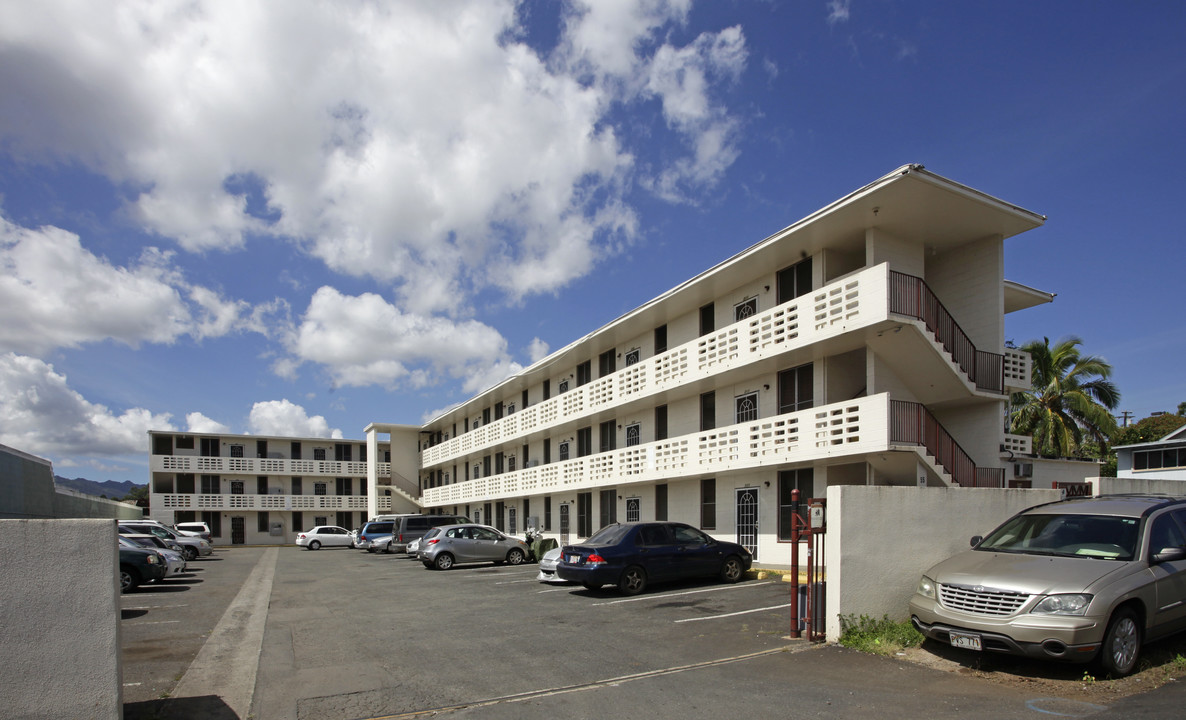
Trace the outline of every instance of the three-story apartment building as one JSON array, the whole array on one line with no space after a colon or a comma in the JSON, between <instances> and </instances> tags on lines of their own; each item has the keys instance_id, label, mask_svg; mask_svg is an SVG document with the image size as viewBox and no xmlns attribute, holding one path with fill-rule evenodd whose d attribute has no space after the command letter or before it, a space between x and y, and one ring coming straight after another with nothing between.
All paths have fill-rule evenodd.
<instances>
[{"instance_id":1,"label":"three-story apartment building","mask_svg":"<svg viewBox=\"0 0 1186 720\"><path fill-rule=\"evenodd\" d=\"M1005 240L1043 224L1044 217L914 166L904 166L750 247L439 416L421 427L420 502L429 511L457 512L515 533L534 525L566 542L584 538L609 521L677 519L748 546L760 561L779 562L779 544L789 540L791 491L814 498L835 484L1005 487L1003 451L1028 452L1026 438L1006 437L1003 425L1009 392L1030 386L1028 356L1004 346L1004 315L1053 297L1004 279Z\"/></svg>"},{"instance_id":2,"label":"three-story apartment building","mask_svg":"<svg viewBox=\"0 0 1186 720\"><path fill-rule=\"evenodd\" d=\"M318 525L336 525L355 530L368 518L381 514L418 511L416 451L418 428L410 426L384 426L389 439L382 443L353 440L150 431L150 511L153 518L166 523L205 521L214 536L232 544L271 544L291 542L295 532Z\"/></svg>"}]
</instances>

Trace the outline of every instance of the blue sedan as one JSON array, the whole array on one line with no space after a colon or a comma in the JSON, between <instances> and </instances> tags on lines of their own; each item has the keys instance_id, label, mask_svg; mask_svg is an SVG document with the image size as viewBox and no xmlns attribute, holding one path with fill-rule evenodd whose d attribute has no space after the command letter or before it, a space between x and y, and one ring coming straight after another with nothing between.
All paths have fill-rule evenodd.
<instances>
[{"instance_id":1,"label":"blue sedan","mask_svg":"<svg viewBox=\"0 0 1186 720\"><path fill-rule=\"evenodd\" d=\"M649 583L700 577L717 577L724 582L740 581L753 562L750 552L738 544L716 540L697 529L682 523L668 522L646 522L640 523L612 524L604 527L582 544L563 546L555 574L563 580L580 583L591 590L612 583L624 594L634 595L642 592Z\"/></svg>"}]
</instances>

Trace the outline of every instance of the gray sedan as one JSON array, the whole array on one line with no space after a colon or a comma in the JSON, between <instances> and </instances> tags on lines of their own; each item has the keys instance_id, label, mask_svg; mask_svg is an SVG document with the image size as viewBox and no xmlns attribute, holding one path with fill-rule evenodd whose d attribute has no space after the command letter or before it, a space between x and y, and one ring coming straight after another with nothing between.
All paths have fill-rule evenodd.
<instances>
[{"instance_id":1,"label":"gray sedan","mask_svg":"<svg viewBox=\"0 0 1186 720\"><path fill-rule=\"evenodd\" d=\"M417 557L427 568L446 570L459 563L492 562L499 564L519 565L528 559L530 554L527 545L521 540L508 536L489 526L470 524L441 526L438 533L423 538Z\"/></svg>"}]
</instances>

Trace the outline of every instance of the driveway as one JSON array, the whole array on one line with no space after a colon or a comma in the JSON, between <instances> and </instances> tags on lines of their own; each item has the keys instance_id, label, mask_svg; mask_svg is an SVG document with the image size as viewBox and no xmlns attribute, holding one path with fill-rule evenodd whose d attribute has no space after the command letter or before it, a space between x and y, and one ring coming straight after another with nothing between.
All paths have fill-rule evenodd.
<instances>
[{"instance_id":1,"label":"driveway","mask_svg":"<svg viewBox=\"0 0 1186 720\"><path fill-rule=\"evenodd\" d=\"M1143 702L1184 702L1186 696L1175 687L1105 707L1064 699L1046 698L951 673L786 638L789 628L789 585L755 579L731 586L707 582L655 586L641 596L626 599L613 592L536 583L534 566L464 566L445 572L430 571L405 557L346 550L305 551L287 547L221 549L201 572L202 582L184 593L188 604L213 604L196 618L221 617L179 681L164 678L151 698L125 687L125 717L203 717L265 720L440 717L529 718L679 717L715 719L741 712L746 717L841 717L873 711L888 717L1120 717ZM125 631L125 682L140 639ZM195 644L177 639L182 656L192 655ZM172 623L158 627L165 634L183 630Z\"/></svg>"}]
</instances>

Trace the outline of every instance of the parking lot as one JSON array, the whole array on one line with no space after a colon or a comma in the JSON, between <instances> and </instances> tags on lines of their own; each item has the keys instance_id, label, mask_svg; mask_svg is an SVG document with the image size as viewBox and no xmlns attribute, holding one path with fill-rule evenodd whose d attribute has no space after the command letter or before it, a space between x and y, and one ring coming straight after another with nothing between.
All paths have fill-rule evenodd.
<instances>
[{"instance_id":1,"label":"parking lot","mask_svg":"<svg viewBox=\"0 0 1186 720\"><path fill-rule=\"evenodd\" d=\"M642 715L641 705L665 709L658 716L716 718L748 703L750 717L816 715L833 716L879 708L891 715L1034 717L1049 713L1019 691L982 684L961 676L789 639L789 585L753 579L732 586L703 582L657 585L638 597L535 582L536 566L462 566L446 572L431 571L404 556L375 554L346 549L220 548L209 558L194 562L192 575L122 596L125 718L148 717L362 718L439 716L480 717L593 717ZM242 599L241 591L266 572L270 580L261 609L258 668L226 656L227 671L254 681L249 688L250 713L218 700L226 680L195 694L193 682L182 683L190 664ZM170 699L181 684L198 699Z\"/></svg>"}]
</instances>

